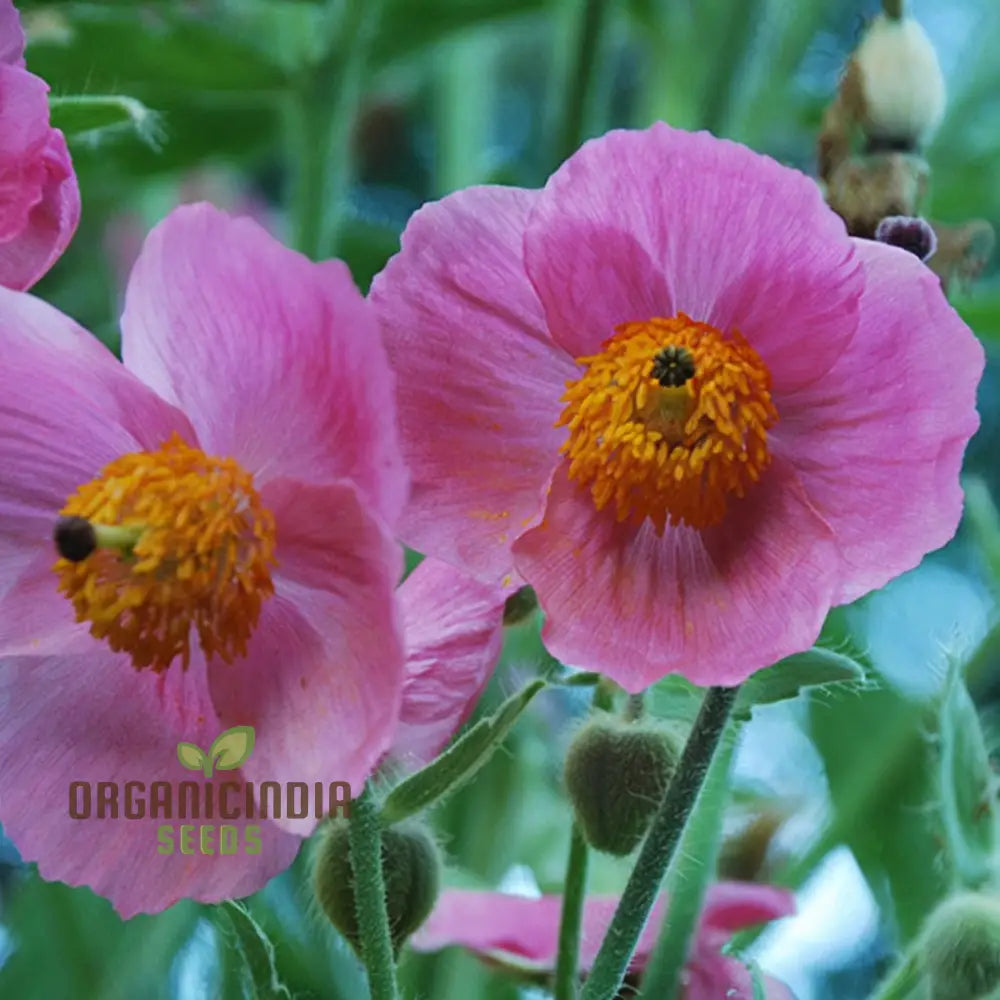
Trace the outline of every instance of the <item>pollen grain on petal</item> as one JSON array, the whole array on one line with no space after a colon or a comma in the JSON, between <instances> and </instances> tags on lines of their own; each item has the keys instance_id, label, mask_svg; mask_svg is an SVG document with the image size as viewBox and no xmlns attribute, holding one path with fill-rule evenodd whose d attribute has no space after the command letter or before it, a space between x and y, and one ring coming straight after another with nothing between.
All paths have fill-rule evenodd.
<instances>
[{"instance_id":1,"label":"pollen grain on petal","mask_svg":"<svg viewBox=\"0 0 1000 1000\"><path fill-rule=\"evenodd\" d=\"M597 509L613 504L618 520L641 523L648 517L661 535L667 524L704 528L722 521L730 497L743 497L770 462L766 433L779 417L770 396L770 373L758 353L736 332L726 335L711 326L682 315L621 324L599 354L576 359L584 370L579 378L566 384L565 408L557 424L570 430L562 449L569 459L569 478L589 488Z\"/></svg>"},{"instance_id":2,"label":"pollen grain on petal","mask_svg":"<svg viewBox=\"0 0 1000 1000\"><path fill-rule=\"evenodd\" d=\"M165 671L178 656L186 669L190 660L193 630L206 657L217 655L227 662L246 653L248 639L256 626L263 600L274 592L270 569L274 565L275 525L273 514L262 505L251 476L233 460L216 458L186 444L175 434L158 450L125 454L107 465L98 477L78 488L60 513L63 518L83 519L93 525L98 547L82 560L59 559L55 565L60 590L72 601L78 621L90 622L90 632L117 651L129 653L136 668Z\"/></svg>"}]
</instances>

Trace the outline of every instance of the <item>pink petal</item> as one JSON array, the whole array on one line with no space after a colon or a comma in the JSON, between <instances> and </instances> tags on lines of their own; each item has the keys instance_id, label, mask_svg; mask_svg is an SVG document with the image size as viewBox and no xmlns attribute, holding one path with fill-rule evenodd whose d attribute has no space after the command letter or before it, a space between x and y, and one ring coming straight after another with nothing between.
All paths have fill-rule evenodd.
<instances>
[{"instance_id":1,"label":"pink petal","mask_svg":"<svg viewBox=\"0 0 1000 1000\"><path fill-rule=\"evenodd\" d=\"M214 659L209 665L209 682L213 701L223 726L253 725L257 744L244 772L254 780L349 782L355 796L391 743L398 717L403 677L403 651L392 592L402 568L401 552L366 509L364 501L349 482L322 486L274 479L262 490L262 500L276 515L278 537L276 595L266 601L246 659L228 664ZM316 824L316 818L281 820L282 828L307 835Z\"/></svg>"},{"instance_id":2,"label":"pink petal","mask_svg":"<svg viewBox=\"0 0 1000 1000\"><path fill-rule=\"evenodd\" d=\"M391 362L397 374L402 447L413 478L411 501L402 520L402 537L416 548L466 569L485 580L497 580L511 571L510 543L540 515L545 487L565 433L555 428L565 381L573 376L576 367L550 340L539 304L523 270L521 246L526 219L537 194L516 188L482 187L467 189L421 209L411 219L402 237L402 248L373 283L370 296L377 309Z\"/></svg>"},{"instance_id":3,"label":"pink petal","mask_svg":"<svg viewBox=\"0 0 1000 1000\"><path fill-rule=\"evenodd\" d=\"M684 986L681 1000L754 1000L752 976L744 962L715 953L710 958L694 958L683 973L682 981ZM763 976L766 1000L794 1000L792 994L784 984L769 976Z\"/></svg>"},{"instance_id":4,"label":"pink petal","mask_svg":"<svg viewBox=\"0 0 1000 1000\"><path fill-rule=\"evenodd\" d=\"M48 134L49 113L47 97L48 88L44 81L22 69L0 64L0 241L5 242L17 236L25 228L31 207L40 200L44 174L41 158Z\"/></svg>"},{"instance_id":5,"label":"pink petal","mask_svg":"<svg viewBox=\"0 0 1000 1000\"><path fill-rule=\"evenodd\" d=\"M543 304L553 338L575 358L595 353L617 323L682 313L727 331L735 327L753 344L770 368L776 388L786 390L814 381L832 365L853 334L863 280L842 222L826 205L812 180L744 147L703 133L686 133L659 123L644 131L615 131L585 144L552 177L536 201L523 243L527 270Z\"/></svg>"},{"instance_id":6,"label":"pink petal","mask_svg":"<svg viewBox=\"0 0 1000 1000\"><path fill-rule=\"evenodd\" d=\"M52 307L28 295L0 288L0 349L4 358L0 371L0 519L0 592L36 558L52 552L52 528L69 495L80 485L94 478L108 462L127 452L158 447L175 429L193 443L194 436L185 418L135 378L98 341Z\"/></svg>"},{"instance_id":7,"label":"pink petal","mask_svg":"<svg viewBox=\"0 0 1000 1000\"><path fill-rule=\"evenodd\" d=\"M57 557L51 542L32 559L26 553L27 567L16 577L11 577L5 593L0 584L0 658L10 656L35 656L74 653L96 653L108 647L91 637L87 623L76 622L73 608L68 599L57 590L57 576L52 570Z\"/></svg>"},{"instance_id":8,"label":"pink petal","mask_svg":"<svg viewBox=\"0 0 1000 1000\"><path fill-rule=\"evenodd\" d=\"M208 902L251 893L292 862L300 841L270 825L259 823L261 850L257 855L181 854L177 846L179 819L172 822L175 847L172 855L158 853L158 828L165 824L163 818L71 818L68 808L71 782L92 782L92 806L96 812L96 782L141 782L170 781L176 792L179 780L203 780L177 761L177 743L183 739L207 749L221 728L206 694L204 663L195 658L189 671L172 670L161 677L132 669L126 657L96 650L80 656L16 658L5 660L0 676L0 822L25 859L38 862L42 877L88 886L110 899L122 916L159 911L186 896ZM241 843L245 836L246 821L214 821L237 826ZM227 772L215 781L240 779L237 772Z\"/></svg>"},{"instance_id":9,"label":"pink petal","mask_svg":"<svg viewBox=\"0 0 1000 1000\"><path fill-rule=\"evenodd\" d=\"M856 252L864 264L866 281L857 335L822 382L777 403L782 417L774 432L775 449L793 464L809 499L834 530L844 563L834 602L850 602L918 564L924 555L952 539L963 510L959 477L965 446L980 422L975 411L976 389L984 367L984 352L978 340L947 303L936 277L909 252L859 239Z\"/></svg>"},{"instance_id":10,"label":"pink petal","mask_svg":"<svg viewBox=\"0 0 1000 1000\"><path fill-rule=\"evenodd\" d=\"M473 710L499 658L503 636L504 592L498 587L480 583L447 564L428 557L410 575L397 591L402 613L406 653L405 675L400 722L391 752L409 766L418 767L430 761L443 748Z\"/></svg>"},{"instance_id":11,"label":"pink petal","mask_svg":"<svg viewBox=\"0 0 1000 1000\"><path fill-rule=\"evenodd\" d=\"M11 0L0 0L0 63L12 66L24 66L24 58L25 36L20 24L18 12Z\"/></svg>"},{"instance_id":12,"label":"pink petal","mask_svg":"<svg viewBox=\"0 0 1000 1000\"><path fill-rule=\"evenodd\" d=\"M631 692L639 692L668 673L680 673L698 685L730 685L792 653L806 649L815 641L829 607L839 562L831 531L808 503L789 466L776 460L744 500L733 502L721 525L701 532L681 526L657 537L648 520L639 528L617 523L610 507L598 513L588 492L569 482L563 469L555 477L542 524L519 538L514 550L519 571L535 588L546 617L543 638L548 649L563 662L605 673Z\"/></svg>"},{"instance_id":13,"label":"pink petal","mask_svg":"<svg viewBox=\"0 0 1000 1000\"><path fill-rule=\"evenodd\" d=\"M262 483L280 476L322 483L348 478L356 482L381 515L392 522L405 500L405 477L396 440L392 375L380 342L375 318L340 261L317 264L284 247L251 219L235 219L203 203L178 208L149 235L130 279L123 318L123 356L126 366L190 416L204 448L212 454L235 458Z\"/></svg>"},{"instance_id":14,"label":"pink petal","mask_svg":"<svg viewBox=\"0 0 1000 1000\"><path fill-rule=\"evenodd\" d=\"M562 899L558 896L547 896L536 899L501 893L446 888L440 895L430 916L408 942L415 950L430 952L457 945L485 957L493 956L516 959L519 965L545 970L554 967Z\"/></svg>"},{"instance_id":15,"label":"pink petal","mask_svg":"<svg viewBox=\"0 0 1000 1000\"><path fill-rule=\"evenodd\" d=\"M75 233L80 217L81 206L78 185L64 137L59 130L49 129L44 148L33 165L40 181L37 196L32 199L26 221L15 237L0 243L0 283L12 288L23 289L35 284L62 255Z\"/></svg>"},{"instance_id":16,"label":"pink petal","mask_svg":"<svg viewBox=\"0 0 1000 1000\"><path fill-rule=\"evenodd\" d=\"M510 962L524 968L549 971L555 967L562 897L553 895L534 898L493 892L448 889L441 894L430 917L409 942L416 951L435 951L450 946L459 945L479 955ZM725 900L735 892L743 896L745 920L733 930L785 915L789 912L786 892L769 887L722 883L709 887L705 905L708 914L717 906L727 907ZM616 896L589 896L585 903L581 935L580 969L590 970L618 903ZM655 945L666 909L667 899L662 896L655 904L630 965L633 970L645 967ZM706 947L699 933L695 946L699 961L705 961ZM783 902L778 906L776 892ZM750 901L757 896L757 906Z\"/></svg>"},{"instance_id":17,"label":"pink petal","mask_svg":"<svg viewBox=\"0 0 1000 1000\"><path fill-rule=\"evenodd\" d=\"M794 914L796 910L794 893L784 888L750 882L723 882L713 886L707 898L701 917L699 938L721 948L737 931Z\"/></svg>"}]
</instances>

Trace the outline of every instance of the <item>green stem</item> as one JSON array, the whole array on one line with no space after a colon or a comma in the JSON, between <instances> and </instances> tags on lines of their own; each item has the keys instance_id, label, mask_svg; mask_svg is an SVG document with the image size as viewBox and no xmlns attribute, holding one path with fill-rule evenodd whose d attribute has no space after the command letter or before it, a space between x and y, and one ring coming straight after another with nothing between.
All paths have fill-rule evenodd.
<instances>
[{"instance_id":1,"label":"green stem","mask_svg":"<svg viewBox=\"0 0 1000 1000\"><path fill-rule=\"evenodd\" d=\"M882 6L886 17L893 20L902 20L904 16L905 0L883 0Z\"/></svg>"},{"instance_id":2,"label":"green stem","mask_svg":"<svg viewBox=\"0 0 1000 1000\"><path fill-rule=\"evenodd\" d=\"M588 865L588 846L578 824L574 822L572 826L564 889L554 987L554 1000L575 1000L579 978L579 960L581 927L585 900Z\"/></svg>"},{"instance_id":3,"label":"green stem","mask_svg":"<svg viewBox=\"0 0 1000 1000\"><path fill-rule=\"evenodd\" d=\"M586 123L594 85L598 83L600 75L597 70L598 51L609 5L608 0L583 0L579 4L580 16L575 28L577 36L576 43L563 93L563 100L555 150L555 162L560 163L575 151L587 136Z\"/></svg>"},{"instance_id":4,"label":"green stem","mask_svg":"<svg viewBox=\"0 0 1000 1000\"><path fill-rule=\"evenodd\" d=\"M659 1000L674 1000L680 985L680 973L686 961L708 887L714 876L721 839L723 815L730 796L729 776L737 741L737 725L730 721L713 758L690 816L680 846L668 875L666 889L669 900L660 935L643 978L642 995Z\"/></svg>"},{"instance_id":5,"label":"green stem","mask_svg":"<svg viewBox=\"0 0 1000 1000\"><path fill-rule=\"evenodd\" d=\"M919 984L922 976L919 955L917 948L922 947L924 943L918 942L914 947L892 971L889 976L876 990L872 996L871 1000L906 1000Z\"/></svg>"},{"instance_id":6,"label":"green stem","mask_svg":"<svg viewBox=\"0 0 1000 1000\"><path fill-rule=\"evenodd\" d=\"M314 259L321 259L333 253L353 171L351 132L355 121L362 93L361 84L372 37L379 18L382 0L367 0L344 4L326 57L305 71L289 94L286 112L288 159L292 174L290 196L291 241L298 250Z\"/></svg>"},{"instance_id":7,"label":"green stem","mask_svg":"<svg viewBox=\"0 0 1000 1000\"><path fill-rule=\"evenodd\" d=\"M739 688L712 687L708 689L671 784L653 819L651 826L582 993L581 1000L612 1000L622 983L630 960L659 891L665 873L672 859L727 724Z\"/></svg>"},{"instance_id":8,"label":"green stem","mask_svg":"<svg viewBox=\"0 0 1000 1000\"><path fill-rule=\"evenodd\" d=\"M352 802L349 829L350 856L354 879L358 926L364 961L368 974L372 1000L398 1000L394 953L386 905L386 890L382 867L381 834L379 811L370 789L367 785L361 795Z\"/></svg>"},{"instance_id":9,"label":"green stem","mask_svg":"<svg viewBox=\"0 0 1000 1000\"><path fill-rule=\"evenodd\" d=\"M640 720L643 716L645 711L645 699L643 693L633 694L628 696L623 714L626 721L633 722Z\"/></svg>"}]
</instances>

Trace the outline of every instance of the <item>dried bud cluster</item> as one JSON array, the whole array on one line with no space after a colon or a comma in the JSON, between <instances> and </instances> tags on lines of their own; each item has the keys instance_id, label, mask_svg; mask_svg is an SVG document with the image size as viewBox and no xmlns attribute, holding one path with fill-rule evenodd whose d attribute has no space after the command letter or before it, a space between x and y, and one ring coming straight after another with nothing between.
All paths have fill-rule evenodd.
<instances>
[{"instance_id":1,"label":"dried bud cluster","mask_svg":"<svg viewBox=\"0 0 1000 1000\"><path fill-rule=\"evenodd\" d=\"M893 19L880 15L873 20L852 58L852 95L858 122L864 133L870 150L916 151L922 147L942 120L945 107L945 83L934 47L920 24L911 18Z\"/></svg>"},{"instance_id":2,"label":"dried bud cluster","mask_svg":"<svg viewBox=\"0 0 1000 1000\"><path fill-rule=\"evenodd\" d=\"M902 15L902 3L872 20L846 66L837 95L826 110L818 142L819 175L826 186L827 202L844 220L851 235L895 244L918 254L938 274L946 291L951 280L971 281L979 274L994 246L990 224L979 221L956 227L932 224L936 238L928 240L922 229L932 226L918 218L930 178L930 169L921 152L944 116L946 97L944 78L934 47L918 21ZM878 228L887 217L906 217L910 225L909 236L901 226Z\"/></svg>"}]
</instances>

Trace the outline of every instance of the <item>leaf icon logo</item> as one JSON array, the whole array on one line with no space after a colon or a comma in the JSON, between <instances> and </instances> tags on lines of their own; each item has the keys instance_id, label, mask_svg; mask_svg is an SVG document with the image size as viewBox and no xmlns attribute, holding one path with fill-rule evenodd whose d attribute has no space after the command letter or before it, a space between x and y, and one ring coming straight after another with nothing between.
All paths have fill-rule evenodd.
<instances>
[{"instance_id":1,"label":"leaf icon logo","mask_svg":"<svg viewBox=\"0 0 1000 1000\"><path fill-rule=\"evenodd\" d=\"M180 742L177 747L177 753L180 763L186 768L192 770L203 770L207 763L209 775L211 771L211 763L202 750L196 744L185 742Z\"/></svg>"},{"instance_id":2,"label":"leaf icon logo","mask_svg":"<svg viewBox=\"0 0 1000 1000\"><path fill-rule=\"evenodd\" d=\"M255 740L255 732L253 727L244 725L230 728L219 734L213 742L207 754L195 744L181 741L177 746L177 757L182 766L191 770L200 770L206 778L211 778L214 770L236 770L251 756Z\"/></svg>"}]
</instances>

